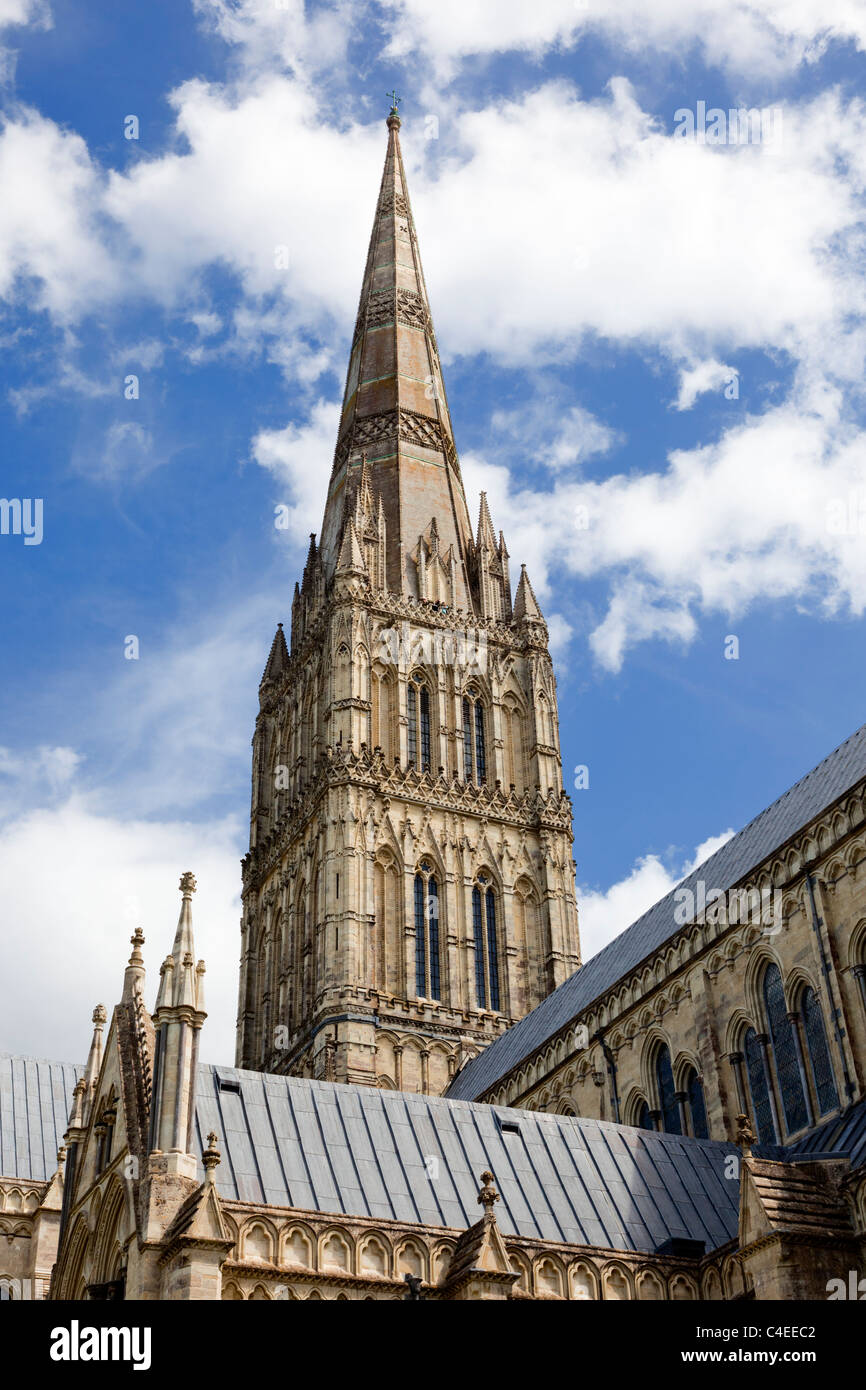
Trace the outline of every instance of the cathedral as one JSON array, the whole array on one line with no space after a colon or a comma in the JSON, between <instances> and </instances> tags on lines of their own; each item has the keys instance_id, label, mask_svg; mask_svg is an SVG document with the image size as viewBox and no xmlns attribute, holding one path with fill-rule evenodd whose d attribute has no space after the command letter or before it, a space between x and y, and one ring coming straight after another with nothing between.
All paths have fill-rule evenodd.
<instances>
[{"instance_id":1,"label":"cathedral","mask_svg":"<svg viewBox=\"0 0 866 1390\"><path fill-rule=\"evenodd\" d=\"M194 947L194 874L182 873L178 925L155 984L147 982L138 928L113 1009L96 1006L85 1064L0 1055L0 1298L41 1300L799 1300L850 1297L862 1275L866 1234L866 725L852 736L585 965L580 960L570 801L563 787L555 681L546 625L524 566L512 591L508 549L482 494L474 530L465 495L401 155L399 113L393 107L323 518L292 601L289 640L279 624L263 672L253 742L249 849L244 859L236 1057L232 1067L199 1062L207 972Z\"/></svg>"}]
</instances>

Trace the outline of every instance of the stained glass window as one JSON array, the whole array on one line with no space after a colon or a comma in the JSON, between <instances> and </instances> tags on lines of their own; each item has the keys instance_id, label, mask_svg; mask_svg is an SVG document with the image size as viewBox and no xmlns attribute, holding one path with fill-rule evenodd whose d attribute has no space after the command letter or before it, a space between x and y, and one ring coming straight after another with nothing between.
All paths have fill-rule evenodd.
<instances>
[{"instance_id":1,"label":"stained glass window","mask_svg":"<svg viewBox=\"0 0 866 1390\"><path fill-rule=\"evenodd\" d=\"M705 1139L709 1138L703 1088L701 1080L695 1071L691 1070L688 1076L686 1087L691 1118L692 1131L694 1138Z\"/></svg>"},{"instance_id":2,"label":"stained glass window","mask_svg":"<svg viewBox=\"0 0 866 1390\"><path fill-rule=\"evenodd\" d=\"M426 998L426 940L425 917L425 883L423 878L420 874L416 874L414 883L415 903L416 978L416 995Z\"/></svg>"},{"instance_id":3,"label":"stained glass window","mask_svg":"<svg viewBox=\"0 0 866 1390\"><path fill-rule=\"evenodd\" d=\"M408 710L408 764L420 771L430 770L430 701L429 690L420 678L414 677L409 681L407 698Z\"/></svg>"},{"instance_id":4,"label":"stained glass window","mask_svg":"<svg viewBox=\"0 0 866 1390\"><path fill-rule=\"evenodd\" d=\"M484 1008L486 1004L484 944L481 897L480 889L476 886L472 892L473 921L475 952L475 965L476 999L479 1008Z\"/></svg>"},{"instance_id":5,"label":"stained glass window","mask_svg":"<svg viewBox=\"0 0 866 1390\"><path fill-rule=\"evenodd\" d=\"M791 1023L788 1019L781 976L778 967L773 964L767 967L764 977L763 993L778 1085L782 1101L787 1129L791 1134L807 1125L807 1112Z\"/></svg>"},{"instance_id":6,"label":"stained glass window","mask_svg":"<svg viewBox=\"0 0 866 1390\"><path fill-rule=\"evenodd\" d=\"M470 689L462 700L463 724L464 762L466 780L481 784L486 781L486 746L483 702L475 689Z\"/></svg>"},{"instance_id":7,"label":"stained glass window","mask_svg":"<svg viewBox=\"0 0 866 1390\"><path fill-rule=\"evenodd\" d=\"M489 1005L491 1009L499 1011L500 1005L496 924L496 913L495 896L493 888L488 888L486 905L487 911L488 967L489 987Z\"/></svg>"},{"instance_id":8,"label":"stained glass window","mask_svg":"<svg viewBox=\"0 0 866 1390\"><path fill-rule=\"evenodd\" d=\"M666 1133L678 1134L682 1133L678 1103L675 1098L675 1090L670 1055L667 1046L662 1046L656 1058L656 1071L660 1108L662 1112L662 1127Z\"/></svg>"},{"instance_id":9,"label":"stained glass window","mask_svg":"<svg viewBox=\"0 0 866 1390\"><path fill-rule=\"evenodd\" d=\"M749 1028L746 1032L743 1045L753 1117L760 1142L772 1144L779 1142L775 1130L764 1068L761 1045L753 1028Z\"/></svg>"},{"instance_id":10,"label":"stained glass window","mask_svg":"<svg viewBox=\"0 0 866 1390\"><path fill-rule=\"evenodd\" d=\"M414 909L416 944L415 952L416 966L416 994L423 998L440 999L441 988L440 971L440 949L438 885L427 864L422 864L420 872L416 873L414 884Z\"/></svg>"},{"instance_id":11,"label":"stained glass window","mask_svg":"<svg viewBox=\"0 0 866 1390\"><path fill-rule=\"evenodd\" d=\"M824 1115L838 1107L838 1094L832 1068L820 1003L814 990L808 987L803 993L800 1004L800 1011L807 1054L820 1115Z\"/></svg>"}]
</instances>

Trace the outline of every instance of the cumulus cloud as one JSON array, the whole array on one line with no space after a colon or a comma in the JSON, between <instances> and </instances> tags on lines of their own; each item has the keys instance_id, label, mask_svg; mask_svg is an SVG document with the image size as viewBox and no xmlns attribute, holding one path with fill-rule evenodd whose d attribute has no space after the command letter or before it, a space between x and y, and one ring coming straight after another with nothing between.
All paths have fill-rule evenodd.
<instances>
[{"instance_id":1,"label":"cumulus cloud","mask_svg":"<svg viewBox=\"0 0 866 1390\"><path fill-rule=\"evenodd\" d=\"M689 859L670 868L658 854L650 853L639 858L625 877L604 890L578 886L581 944L584 961L588 960L667 894L685 877L704 862L733 836L733 830L709 838L699 845Z\"/></svg>"},{"instance_id":2,"label":"cumulus cloud","mask_svg":"<svg viewBox=\"0 0 866 1390\"><path fill-rule=\"evenodd\" d=\"M81 314L85 306L125 292L121 262L114 253L111 235L100 214L105 180L82 138L30 109L20 109L7 116L0 131L0 182L5 192L0 209L0 297L14 298L26 288L29 303L49 312L58 320L66 323Z\"/></svg>"},{"instance_id":3,"label":"cumulus cloud","mask_svg":"<svg viewBox=\"0 0 866 1390\"><path fill-rule=\"evenodd\" d=\"M491 417L490 430L496 439L498 448L509 448L512 453L520 452L523 458L542 464L555 472L607 453L619 439L617 433L581 405L566 407L557 395L539 394L516 410L496 410ZM552 432L549 425L552 419L556 421L556 427Z\"/></svg>"},{"instance_id":4,"label":"cumulus cloud","mask_svg":"<svg viewBox=\"0 0 866 1390\"><path fill-rule=\"evenodd\" d=\"M698 397L706 392L719 390L737 382L737 370L713 358L699 362L695 365L681 370L679 391L675 406L678 411L690 410Z\"/></svg>"},{"instance_id":5,"label":"cumulus cloud","mask_svg":"<svg viewBox=\"0 0 866 1390\"><path fill-rule=\"evenodd\" d=\"M563 576L604 578L608 585L607 608L588 639L602 667L616 672L631 645L652 638L686 644L696 635L698 616L712 613L734 618L756 602L786 599L827 615L866 611L866 498L862 484L866 435L844 411L842 397L825 382L823 393L808 383L783 404L731 427L713 444L671 453L665 462L641 474L611 476L598 481L563 477L550 489L529 489L504 467L475 454L464 462L468 486L487 490L495 519L507 535L511 553L527 562L541 599L551 593L555 577L561 603Z\"/></svg>"},{"instance_id":6,"label":"cumulus cloud","mask_svg":"<svg viewBox=\"0 0 866 1390\"><path fill-rule=\"evenodd\" d=\"M253 439L251 449L255 461L273 475L278 485L279 506L284 510L280 518L281 528L296 542L306 541L311 532L318 532L321 522L324 500L324 493L331 470L339 420L340 404L322 399L316 404L303 424L290 424L282 429L260 431Z\"/></svg>"},{"instance_id":7,"label":"cumulus cloud","mask_svg":"<svg viewBox=\"0 0 866 1390\"><path fill-rule=\"evenodd\" d=\"M433 6L426 0L383 0L394 16L388 53L406 59L415 54L432 63L439 77L450 78L463 58L518 51L539 58L550 49L571 47L585 36L600 35L636 53L649 48L672 56L694 45L708 63L746 77L777 79L818 56L832 40L850 40L862 50L866 45L866 15L857 0L760 0L658 0L650 6L638 0L549 0L532 7L521 0L440 0Z\"/></svg>"},{"instance_id":8,"label":"cumulus cloud","mask_svg":"<svg viewBox=\"0 0 866 1390\"><path fill-rule=\"evenodd\" d=\"M97 813L75 793L59 805L16 816L0 828L0 874L4 887L3 1003L1 1049L83 1064L91 1036L91 1011L100 1001L110 1009L120 997L132 930L140 926L145 932L146 1001L154 1007L159 965L170 950L179 909L177 886L181 872L194 870L199 882L193 908L197 952L209 964L205 981L208 1018L202 1037L202 1059L233 1063L240 911L238 857L243 848L243 826L233 818L195 824L184 821L119 820Z\"/></svg>"}]
</instances>

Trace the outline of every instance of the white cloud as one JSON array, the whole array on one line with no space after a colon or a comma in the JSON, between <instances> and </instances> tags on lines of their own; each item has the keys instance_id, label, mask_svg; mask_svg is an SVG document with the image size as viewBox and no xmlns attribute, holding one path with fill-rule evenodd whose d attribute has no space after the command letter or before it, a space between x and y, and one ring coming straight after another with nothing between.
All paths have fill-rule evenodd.
<instances>
[{"instance_id":1,"label":"white cloud","mask_svg":"<svg viewBox=\"0 0 866 1390\"><path fill-rule=\"evenodd\" d=\"M686 367L681 370L679 391L675 406L678 411L690 410L698 397L706 392L719 390L735 381L738 375L735 369L711 357L691 367Z\"/></svg>"},{"instance_id":2,"label":"white cloud","mask_svg":"<svg viewBox=\"0 0 866 1390\"><path fill-rule=\"evenodd\" d=\"M0 133L0 185L5 189L0 209L0 296L10 298L26 284L29 301L65 322L79 314L86 305L121 293L125 287L120 264L112 253L108 231L100 216L103 180L88 151L84 140L34 111L24 109L7 118Z\"/></svg>"},{"instance_id":3,"label":"white cloud","mask_svg":"<svg viewBox=\"0 0 866 1390\"><path fill-rule=\"evenodd\" d=\"M291 424L280 430L262 430L253 438L251 449L256 462L272 474L278 484L277 503L286 508L284 529L295 542L306 541L312 531L318 533L321 522L325 493L330 475L339 421L340 407L338 403L319 400L303 425Z\"/></svg>"},{"instance_id":4,"label":"white cloud","mask_svg":"<svg viewBox=\"0 0 866 1390\"><path fill-rule=\"evenodd\" d=\"M192 868L199 883L193 907L197 952L209 965L205 980L208 1019L202 1034L202 1059L233 1064L240 910L238 856L243 847L243 827L233 818L198 825L181 821L117 820L94 812L80 796L73 796L55 808L33 811L10 820L0 831L0 877L4 886L4 944L2 1032L0 1048L83 1064L90 1040L92 1008L101 1001L109 1010L120 998L131 933L139 925L145 932L146 999L150 1007L155 1003L159 965L171 948L180 902L177 887L180 873Z\"/></svg>"},{"instance_id":5,"label":"white cloud","mask_svg":"<svg viewBox=\"0 0 866 1390\"><path fill-rule=\"evenodd\" d=\"M82 761L81 756L72 748L65 746L50 746L42 745L32 750L15 752L5 747L0 747L0 821L5 816L18 811L30 802L35 791L38 799L53 797L65 790L74 777Z\"/></svg>"},{"instance_id":6,"label":"white cloud","mask_svg":"<svg viewBox=\"0 0 866 1390\"><path fill-rule=\"evenodd\" d=\"M707 859L732 837L734 831L729 830L711 837L698 846L691 858L672 871L664 864L658 854L650 853L638 859L628 875L605 890L578 886L581 946L584 961L588 960L665 896L686 876Z\"/></svg>"},{"instance_id":7,"label":"white cloud","mask_svg":"<svg viewBox=\"0 0 866 1390\"><path fill-rule=\"evenodd\" d=\"M526 561L541 601L552 592L554 576L561 604L563 575L604 578L609 586L606 612L589 637L593 651L605 669L618 670L630 646L652 638L685 644L695 636L700 615L742 616L754 602L786 599L827 615L866 612L866 494L863 483L866 433L851 424L838 391L809 382L794 391L789 402L730 427L715 444L672 453L664 465L638 475L616 475L600 481L561 479L548 491L521 487L505 468L472 455L463 462L468 487L486 489L495 523L503 528L514 558Z\"/></svg>"},{"instance_id":8,"label":"white cloud","mask_svg":"<svg viewBox=\"0 0 866 1390\"><path fill-rule=\"evenodd\" d=\"M345 65L347 48L357 10L353 0L336 0L331 4L320 3L314 8L305 4L304 0L200 0L193 0L193 7L207 25L215 30L224 41L240 49L248 66L257 71L274 67L285 68L298 75L312 76L323 71L328 73Z\"/></svg>"},{"instance_id":9,"label":"white cloud","mask_svg":"<svg viewBox=\"0 0 866 1390\"><path fill-rule=\"evenodd\" d=\"M540 463L556 472L572 467L589 459L609 452L618 439L617 433L582 406L565 407L556 396L539 394L515 410L500 410L493 413L490 424L491 433L495 436L498 448L510 447L512 452L521 451L523 459ZM557 427L551 431L551 421L555 421Z\"/></svg>"},{"instance_id":10,"label":"white cloud","mask_svg":"<svg viewBox=\"0 0 866 1390\"><path fill-rule=\"evenodd\" d=\"M250 772L250 739L256 711L255 695L277 621L286 617L291 589L286 581L284 593L260 592L234 604L217 595L209 612L196 607L193 614L164 627L138 626L139 660L124 659L121 627L117 645L118 673L90 714L80 720L82 730L96 730L115 755L99 787L99 809L114 816L201 813L211 799L246 781Z\"/></svg>"},{"instance_id":11,"label":"white cloud","mask_svg":"<svg viewBox=\"0 0 866 1390\"><path fill-rule=\"evenodd\" d=\"M49 3L45 0L0 0L0 28L32 24L42 28L50 28L52 23Z\"/></svg>"},{"instance_id":12,"label":"white cloud","mask_svg":"<svg viewBox=\"0 0 866 1390\"><path fill-rule=\"evenodd\" d=\"M395 56L429 60L441 77L452 77L460 59L519 50L537 58L550 49L572 46L585 36L597 33L638 54L649 48L676 58L688 47L698 46L707 62L755 79L777 79L820 54L830 40L851 40L861 49L866 47L866 16L858 0L694 0L657 0L650 6L642 0L547 0L541 5L528 5L522 0L400 0L384 0L395 16L388 52Z\"/></svg>"}]
</instances>

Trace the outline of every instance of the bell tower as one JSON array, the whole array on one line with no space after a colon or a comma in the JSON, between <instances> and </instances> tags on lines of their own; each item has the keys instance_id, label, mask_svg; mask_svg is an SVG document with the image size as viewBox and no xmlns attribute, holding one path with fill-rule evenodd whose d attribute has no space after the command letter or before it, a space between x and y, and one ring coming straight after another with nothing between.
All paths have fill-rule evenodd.
<instances>
[{"instance_id":1,"label":"bell tower","mask_svg":"<svg viewBox=\"0 0 866 1390\"><path fill-rule=\"evenodd\" d=\"M482 493L476 532L471 528L403 167L396 100L389 115L386 159L365 269L320 540L312 535L304 573L292 599L290 643L279 624L263 673L253 747L250 849L243 863L242 941L237 1044L238 1066L438 1094L462 1064L538 1003L580 965L570 803L562 784L556 692L546 626L524 566L512 604L508 551Z\"/></svg>"}]
</instances>

